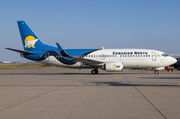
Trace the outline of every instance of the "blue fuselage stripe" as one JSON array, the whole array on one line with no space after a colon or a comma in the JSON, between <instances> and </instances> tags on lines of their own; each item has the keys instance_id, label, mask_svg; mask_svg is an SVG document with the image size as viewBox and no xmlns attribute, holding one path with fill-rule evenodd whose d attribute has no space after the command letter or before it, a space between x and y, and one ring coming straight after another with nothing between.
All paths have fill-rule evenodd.
<instances>
[{"instance_id":1,"label":"blue fuselage stripe","mask_svg":"<svg viewBox=\"0 0 180 119\"><path fill-rule=\"evenodd\" d=\"M77 63L77 61L69 58L62 57L58 49L59 48L57 48L50 46L46 49L49 49L44 51L45 52L41 51L37 51L37 53L35 50L35 54L29 55L23 55L27 58L35 61L42 61L46 59L50 56L54 56L57 60L64 64L69 65L75 65L73 64ZM65 50L69 55L74 56L80 56L80 55L84 57L85 56L95 51L100 50L98 49L67 49Z\"/></svg>"}]
</instances>

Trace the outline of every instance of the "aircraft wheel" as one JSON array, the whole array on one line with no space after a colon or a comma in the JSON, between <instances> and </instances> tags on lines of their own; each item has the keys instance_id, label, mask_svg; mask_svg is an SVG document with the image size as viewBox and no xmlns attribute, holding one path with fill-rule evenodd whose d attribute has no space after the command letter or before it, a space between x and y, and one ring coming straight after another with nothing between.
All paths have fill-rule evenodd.
<instances>
[{"instance_id":1,"label":"aircraft wheel","mask_svg":"<svg viewBox=\"0 0 180 119\"><path fill-rule=\"evenodd\" d=\"M159 74L159 71L157 70L156 69L154 73L156 74Z\"/></svg>"},{"instance_id":2,"label":"aircraft wheel","mask_svg":"<svg viewBox=\"0 0 180 119\"><path fill-rule=\"evenodd\" d=\"M91 74L98 74L98 70L93 70L92 69Z\"/></svg>"},{"instance_id":3,"label":"aircraft wheel","mask_svg":"<svg viewBox=\"0 0 180 119\"><path fill-rule=\"evenodd\" d=\"M96 73L94 69L93 71L92 69L91 74L95 74Z\"/></svg>"},{"instance_id":4,"label":"aircraft wheel","mask_svg":"<svg viewBox=\"0 0 180 119\"><path fill-rule=\"evenodd\" d=\"M95 70L95 74L98 74L98 70Z\"/></svg>"}]
</instances>

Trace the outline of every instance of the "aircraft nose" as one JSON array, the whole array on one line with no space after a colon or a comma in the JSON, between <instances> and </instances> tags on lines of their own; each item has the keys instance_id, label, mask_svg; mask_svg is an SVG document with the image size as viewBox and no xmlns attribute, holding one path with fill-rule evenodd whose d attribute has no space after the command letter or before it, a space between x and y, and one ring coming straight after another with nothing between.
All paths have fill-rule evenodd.
<instances>
[{"instance_id":1,"label":"aircraft nose","mask_svg":"<svg viewBox=\"0 0 180 119\"><path fill-rule=\"evenodd\" d=\"M173 63L174 65L177 61L177 59L173 58Z\"/></svg>"},{"instance_id":2,"label":"aircraft nose","mask_svg":"<svg viewBox=\"0 0 180 119\"><path fill-rule=\"evenodd\" d=\"M171 60L172 64L175 64L177 61L178 60L172 57Z\"/></svg>"}]
</instances>

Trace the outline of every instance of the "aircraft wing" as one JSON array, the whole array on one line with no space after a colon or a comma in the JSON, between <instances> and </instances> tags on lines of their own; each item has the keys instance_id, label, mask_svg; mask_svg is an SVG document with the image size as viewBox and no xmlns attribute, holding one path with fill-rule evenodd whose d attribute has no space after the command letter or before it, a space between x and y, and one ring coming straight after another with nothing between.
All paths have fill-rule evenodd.
<instances>
[{"instance_id":1,"label":"aircraft wing","mask_svg":"<svg viewBox=\"0 0 180 119\"><path fill-rule=\"evenodd\" d=\"M95 66L100 66L104 64L106 62L98 61L99 60L86 59L82 57L75 57L68 55L64 49L58 44L60 43L56 43L57 46L60 51L60 52L63 57L67 57L75 60L81 62L86 65Z\"/></svg>"},{"instance_id":2,"label":"aircraft wing","mask_svg":"<svg viewBox=\"0 0 180 119\"><path fill-rule=\"evenodd\" d=\"M30 54L34 54L36 52L25 51L16 49L10 48L4 48L6 49L14 51L20 53Z\"/></svg>"}]
</instances>

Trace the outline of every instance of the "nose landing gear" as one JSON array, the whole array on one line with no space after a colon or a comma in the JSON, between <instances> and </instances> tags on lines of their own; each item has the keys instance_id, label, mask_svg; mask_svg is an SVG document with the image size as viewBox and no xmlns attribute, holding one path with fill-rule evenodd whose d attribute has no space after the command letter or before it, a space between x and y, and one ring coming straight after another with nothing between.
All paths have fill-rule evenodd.
<instances>
[{"instance_id":1,"label":"nose landing gear","mask_svg":"<svg viewBox=\"0 0 180 119\"><path fill-rule=\"evenodd\" d=\"M159 74L159 70L155 70L154 73L155 74Z\"/></svg>"}]
</instances>

